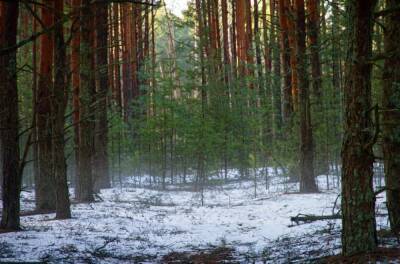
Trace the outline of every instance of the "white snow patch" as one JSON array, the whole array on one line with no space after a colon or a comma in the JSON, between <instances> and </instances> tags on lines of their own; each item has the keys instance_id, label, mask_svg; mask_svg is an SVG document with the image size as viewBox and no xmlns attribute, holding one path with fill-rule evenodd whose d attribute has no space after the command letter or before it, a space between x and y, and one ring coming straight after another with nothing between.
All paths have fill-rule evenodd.
<instances>
[{"instance_id":1,"label":"white snow patch","mask_svg":"<svg viewBox=\"0 0 400 264\"><path fill-rule=\"evenodd\" d=\"M337 198L337 191L325 191L315 194L285 194L280 179L274 179L271 189L266 190L261 181L258 183L257 198L254 194L254 185L252 181L231 183L220 187L209 188L204 191L205 205L201 206L199 193L188 191L160 191L141 188L115 188L102 191L100 195L103 201L89 204L76 204L72 206L73 219L61 221L53 220L54 214L21 217L24 232L0 234L0 261L28 261L47 260L58 263L70 260L74 263L80 263L93 256L93 252L101 253L108 252L120 258L118 261L106 255L98 259L98 262L110 263L114 262L123 263L122 259L134 256L151 255L156 259L168 253L186 251L195 248L206 248L211 245L231 245L239 252L250 252L261 253L269 241L287 235L301 235L327 226L327 222L322 221L291 227L290 217L299 214L329 215ZM34 193L23 192L23 209L31 209ZM318 178L319 188L324 189L325 175ZM331 221L339 226L341 221ZM295 183L290 189L297 188Z\"/></svg>"}]
</instances>

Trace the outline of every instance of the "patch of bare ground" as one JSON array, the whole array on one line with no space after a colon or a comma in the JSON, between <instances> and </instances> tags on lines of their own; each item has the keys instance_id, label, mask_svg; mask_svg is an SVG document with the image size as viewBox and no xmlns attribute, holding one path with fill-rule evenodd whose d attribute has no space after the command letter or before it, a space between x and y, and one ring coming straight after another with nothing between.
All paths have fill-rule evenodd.
<instances>
[{"instance_id":1,"label":"patch of bare ground","mask_svg":"<svg viewBox=\"0 0 400 264\"><path fill-rule=\"evenodd\" d=\"M334 256L328 257L321 259L319 263L326 264L353 264L376 263L400 263L400 249L379 248L379 249L373 252L366 254L360 254L349 257L338 256Z\"/></svg>"},{"instance_id":2,"label":"patch of bare ground","mask_svg":"<svg viewBox=\"0 0 400 264\"><path fill-rule=\"evenodd\" d=\"M233 249L225 247L218 247L213 249L205 250L200 250L196 251L179 253L177 252L173 252L167 255L162 258L162 263L169 264L185 263L190 264L210 264L231 263L235 263L233 255L234 251Z\"/></svg>"},{"instance_id":3,"label":"patch of bare ground","mask_svg":"<svg viewBox=\"0 0 400 264\"><path fill-rule=\"evenodd\" d=\"M0 229L0 234L10 233L19 232L24 231L22 230L7 229Z\"/></svg>"}]
</instances>

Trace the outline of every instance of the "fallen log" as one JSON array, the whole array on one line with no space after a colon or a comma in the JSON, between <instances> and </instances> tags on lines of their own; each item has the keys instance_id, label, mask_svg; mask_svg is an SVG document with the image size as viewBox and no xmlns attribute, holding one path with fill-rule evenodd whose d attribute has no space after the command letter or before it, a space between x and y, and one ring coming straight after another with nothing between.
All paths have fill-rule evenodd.
<instances>
[{"instance_id":1,"label":"fallen log","mask_svg":"<svg viewBox=\"0 0 400 264\"><path fill-rule=\"evenodd\" d=\"M332 220L342 219L341 218L341 214L323 215L314 215L298 214L297 216L291 217L290 218L291 222L296 223L294 224L298 225L301 223L309 223L317 221ZM377 217L384 217L388 215L384 213L383 213L378 213L374 215Z\"/></svg>"},{"instance_id":2,"label":"fallen log","mask_svg":"<svg viewBox=\"0 0 400 264\"><path fill-rule=\"evenodd\" d=\"M308 223L318 221L328 220L332 220L341 219L341 215L340 214L326 215L315 215L297 214L299 215L290 218L290 220L298 225L300 223Z\"/></svg>"}]
</instances>

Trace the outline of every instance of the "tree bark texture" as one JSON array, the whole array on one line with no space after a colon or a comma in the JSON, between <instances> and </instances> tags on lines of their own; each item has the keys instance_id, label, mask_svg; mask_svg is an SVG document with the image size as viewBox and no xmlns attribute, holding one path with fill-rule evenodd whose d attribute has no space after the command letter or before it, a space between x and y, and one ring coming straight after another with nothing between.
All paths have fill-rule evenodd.
<instances>
[{"instance_id":1,"label":"tree bark texture","mask_svg":"<svg viewBox=\"0 0 400 264\"><path fill-rule=\"evenodd\" d=\"M373 17L376 0L348 0L346 12L348 16L348 48L346 62L344 98L345 104L344 140L342 148L342 240L343 254L347 256L372 251L377 247L375 213L375 198L373 188L373 169L374 157L372 147L374 143L374 129L371 118L371 65L368 61L372 51L372 43Z\"/></svg>"}]
</instances>

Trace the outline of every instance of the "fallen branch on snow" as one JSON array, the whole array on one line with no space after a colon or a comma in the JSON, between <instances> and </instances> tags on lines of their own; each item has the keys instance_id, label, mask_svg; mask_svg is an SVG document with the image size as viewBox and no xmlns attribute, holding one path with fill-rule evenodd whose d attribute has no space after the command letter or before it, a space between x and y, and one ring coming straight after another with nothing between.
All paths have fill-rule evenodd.
<instances>
[{"instance_id":1,"label":"fallen branch on snow","mask_svg":"<svg viewBox=\"0 0 400 264\"><path fill-rule=\"evenodd\" d=\"M302 223L309 223L319 221L330 220L334 220L341 219L341 214L323 215L315 215L297 214L299 215L290 218L291 222L293 222L297 225L301 224ZM386 214L384 214L378 213L374 215L377 217L384 217L388 215Z\"/></svg>"},{"instance_id":2,"label":"fallen branch on snow","mask_svg":"<svg viewBox=\"0 0 400 264\"><path fill-rule=\"evenodd\" d=\"M339 214L328 215L322 216L318 215L314 215L298 214L297 216L293 217L290 218L290 220L298 225L300 223L307 223L324 220L332 220L341 219L341 215Z\"/></svg>"}]
</instances>

